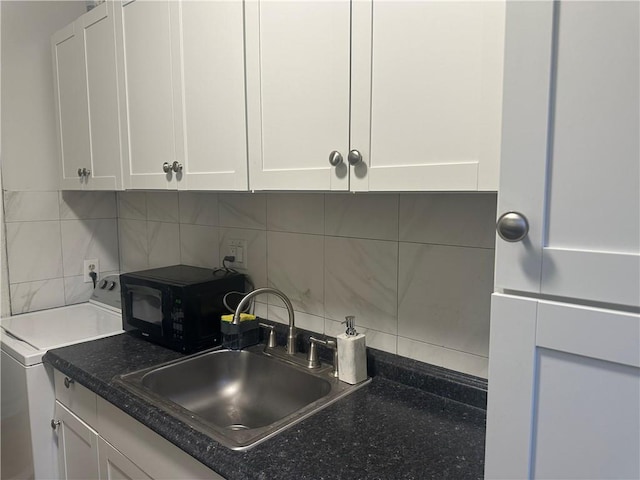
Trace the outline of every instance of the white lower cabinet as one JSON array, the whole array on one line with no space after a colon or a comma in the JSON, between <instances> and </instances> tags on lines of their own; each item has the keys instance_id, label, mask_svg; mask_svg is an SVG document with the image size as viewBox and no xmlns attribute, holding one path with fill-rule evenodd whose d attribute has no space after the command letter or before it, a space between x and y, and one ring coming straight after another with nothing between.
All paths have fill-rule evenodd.
<instances>
[{"instance_id":1,"label":"white lower cabinet","mask_svg":"<svg viewBox=\"0 0 640 480\"><path fill-rule=\"evenodd\" d=\"M59 470L60 479L64 480L77 479L99 479L98 460L98 433L69 410L58 401L56 401L55 412L55 420L60 423L57 425L58 433L58 448Z\"/></svg>"},{"instance_id":2,"label":"white lower cabinet","mask_svg":"<svg viewBox=\"0 0 640 480\"><path fill-rule=\"evenodd\" d=\"M98 437L100 480L122 480L149 479L151 478L130 460L101 437Z\"/></svg>"},{"instance_id":3,"label":"white lower cabinet","mask_svg":"<svg viewBox=\"0 0 640 480\"><path fill-rule=\"evenodd\" d=\"M82 479L120 480L125 479L175 479L179 478L224 480L219 475L115 406L84 387L67 378L55 370L56 386L55 416L51 425L57 429L58 440L59 476L61 480Z\"/></svg>"},{"instance_id":4,"label":"white lower cabinet","mask_svg":"<svg viewBox=\"0 0 640 480\"><path fill-rule=\"evenodd\" d=\"M640 473L640 314L500 294L495 293L492 300L492 306L485 478L491 479L639 479Z\"/></svg>"}]
</instances>

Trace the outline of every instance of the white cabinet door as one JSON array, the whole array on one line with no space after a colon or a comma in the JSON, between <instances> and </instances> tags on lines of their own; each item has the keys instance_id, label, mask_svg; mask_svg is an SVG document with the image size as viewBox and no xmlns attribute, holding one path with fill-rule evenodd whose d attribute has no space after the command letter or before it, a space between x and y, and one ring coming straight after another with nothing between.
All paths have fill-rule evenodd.
<instances>
[{"instance_id":1,"label":"white cabinet door","mask_svg":"<svg viewBox=\"0 0 640 480\"><path fill-rule=\"evenodd\" d=\"M347 190L349 186L347 159L349 143L350 42L351 20L351 2L347 0L325 1L285 1L247 0L245 6L249 154L250 164L250 189L263 190ZM336 169L328 162L331 151L339 151L345 160Z\"/></svg>"},{"instance_id":2,"label":"white cabinet door","mask_svg":"<svg viewBox=\"0 0 640 480\"><path fill-rule=\"evenodd\" d=\"M176 146L175 126L180 124L179 109L174 108L172 59L172 48L176 47L171 37L171 8L177 8L174 1L137 1L117 3L117 34L119 38L119 63L125 74L126 116L128 128L128 159L125 163L125 188L140 189L159 189L176 188L173 172L166 173L163 169L163 164L183 163L182 154Z\"/></svg>"},{"instance_id":3,"label":"white cabinet door","mask_svg":"<svg viewBox=\"0 0 640 480\"><path fill-rule=\"evenodd\" d=\"M508 4L506 41L502 160L498 212L518 211L528 218L529 232L523 241L511 243L498 240L496 247L496 288L640 307L640 46L640 4L636 2L514 2Z\"/></svg>"},{"instance_id":4,"label":"white cabinet door","mask_svg":"<svg viewBox=\"0 0 640 480\"><path fill-rule=\"evenodd\" d=\"M381 2L354 2L351 148L361 150L365 164L352 170L351 190L378 191L391 190L497 190L501 131L501 112L505 9L504 2L387 1Z\"/></svg>"},{"instance_id":5,"label":"white cabinet door","mask_svg":"<svg viewBox=\"0 0 640 480\"><path fill-rule=\"evenodd\" d=\"M205 2L197 0L171 1L143 1L121 2L122 62L126 75L129 151L130 158L127 169L128 187L133 189L158 188L201 190L244 190L248 189L244 54L243 2L239 1ZM165 173L165 164L177 167Z\"/></svg>"},{"instance_id":6,"label":"white cabinet door","mask_svg":"<svg viewBox=\"0 0 640 480\"><path fill-rule=\"evenodd\" d=\"M489 479L539 478L544 479L640 479L640 315L596 308L494 294L492 307L485 477Z\"/></svg>"},{"instance_id":7,"label":"white cabinet door","mask_svg":"<svg viewBox=\"0 0 640 480\"><path fill-rule=\"evenodd\" d=\"M244 49L244 10L242 1L218 1L184 0L179 3L181 52L180 59L175 62L182 80L182 116L184 123L184 176L178 183L178 189L199 190L248 190Z\"/></svg>"},{"instance_id":8,"label":"white cabinet door","mask_svg":"<svg viewBox=\"0 0 640 480\"><path fill-rule=\"evenodd\" d=\"M112 446L101 437L98 437L99 463L101 480L124 480L149 479L151 478L130 460Z\"/></svg>"},{"instance_id":9,"label":"white cabinet door","mask_svg":"<svg viewBox=\"0 0 640 480\"><path fill-rule=\"evenodd\" d=\"M91 152L90 161L90 174L86 179L85 189L98 190L115 190L122 189L122 157L120 137L120 108L124 106L119 94L119 81L116 63L116 55L114 6L113 2L106 2L97 6L78 20L83 33L84 47L84 61L86 72L90 143Z\"/></svg>"},{"instance_id":10,"label":"white cabinet door","mask_svg":"<svg viewBox=\"0 0 640 480\"><path fill-rule=\"evenodd\" d=\"M54 94L56 106L56 115L61 163L61 189L78 190L83 188L85 177L77 172L83 168L90 169L90 161L89 125L84 55L84 45L81 31L77 23L73 23L52 36L52 51L54 75Z\"/></svg>"},{"instance_id":11,"label":"white cabinet door","mask_svg":"<svg viewBox=\"0 0 640 480\"><path fill-rule=\"evenodd\" d=\"M98 462L98 434L91 428L56 400L55 413L55 419L61 423L57 426L58 434L58 454L60 479L69 480L73 479L82 480L99 479Z\"/></svg>"}]
</instances>

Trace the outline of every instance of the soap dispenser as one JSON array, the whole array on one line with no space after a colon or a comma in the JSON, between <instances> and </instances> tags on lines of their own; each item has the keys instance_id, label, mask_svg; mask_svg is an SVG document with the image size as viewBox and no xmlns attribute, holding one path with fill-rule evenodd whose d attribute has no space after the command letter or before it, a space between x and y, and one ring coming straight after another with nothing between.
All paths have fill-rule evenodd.
<instances>
[{"instance_id":1,"label":"soap dispenser","mask_svg":"<svg viewBox=\"0 0 640 480\"><path fill-rule=\"evenodd\" d=\"M367 379L367 369L366 350L365 335L357 333L355 327L355 316L347 316L343 324L346 324L346 333L337 335L337 342L339 373L339 380L343 381L350 384L357 384Z\"/></svg>"}]
</instances>

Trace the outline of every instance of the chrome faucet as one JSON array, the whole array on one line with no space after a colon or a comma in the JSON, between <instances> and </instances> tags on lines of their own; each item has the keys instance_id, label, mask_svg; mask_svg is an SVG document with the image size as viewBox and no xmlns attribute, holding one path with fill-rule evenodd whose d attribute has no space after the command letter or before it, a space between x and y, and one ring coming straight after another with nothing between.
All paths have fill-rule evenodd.
<instances>
[{"instance_id":1,"label":"chrome faucet","mask_svg":"<svg viewBox=\"0 0 640 480\"><path fill-rule=\"evenodd\" d=\"M243 297L238 305L233 318L232 324L237 325L240 323L240 316L253 298L261 294L274 294L283 300L287 309L289 318L289 329L286 350L287 354L292 355L296 353L295 338L296 334L295 327L295 323L293 307L288 297L281 291L273 288L263 287L252 291Z\"/></svg>"}]
</instances>

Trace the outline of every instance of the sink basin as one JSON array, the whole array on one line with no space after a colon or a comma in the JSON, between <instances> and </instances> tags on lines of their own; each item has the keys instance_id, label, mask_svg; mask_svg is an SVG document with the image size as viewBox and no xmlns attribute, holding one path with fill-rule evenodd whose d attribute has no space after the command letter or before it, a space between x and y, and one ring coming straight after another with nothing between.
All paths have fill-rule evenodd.
<instances>
[{"instance_id":1,"label":"sink basin","mask_svg":"<svg viewBox=\"0 0 640 480\"><path fill-rule=\"evenodd\" d=\"M327 365L313 371L296 365L263 350L262 345L239 351L218 349L195 355L169 363L117 377L116 382L150 401L160 408L228 447L235 450L245 450L265 440L341 398L367 383L362 383L354 386L341 382L331 375L332 367Z\"/></svg>"}]
</instances>

